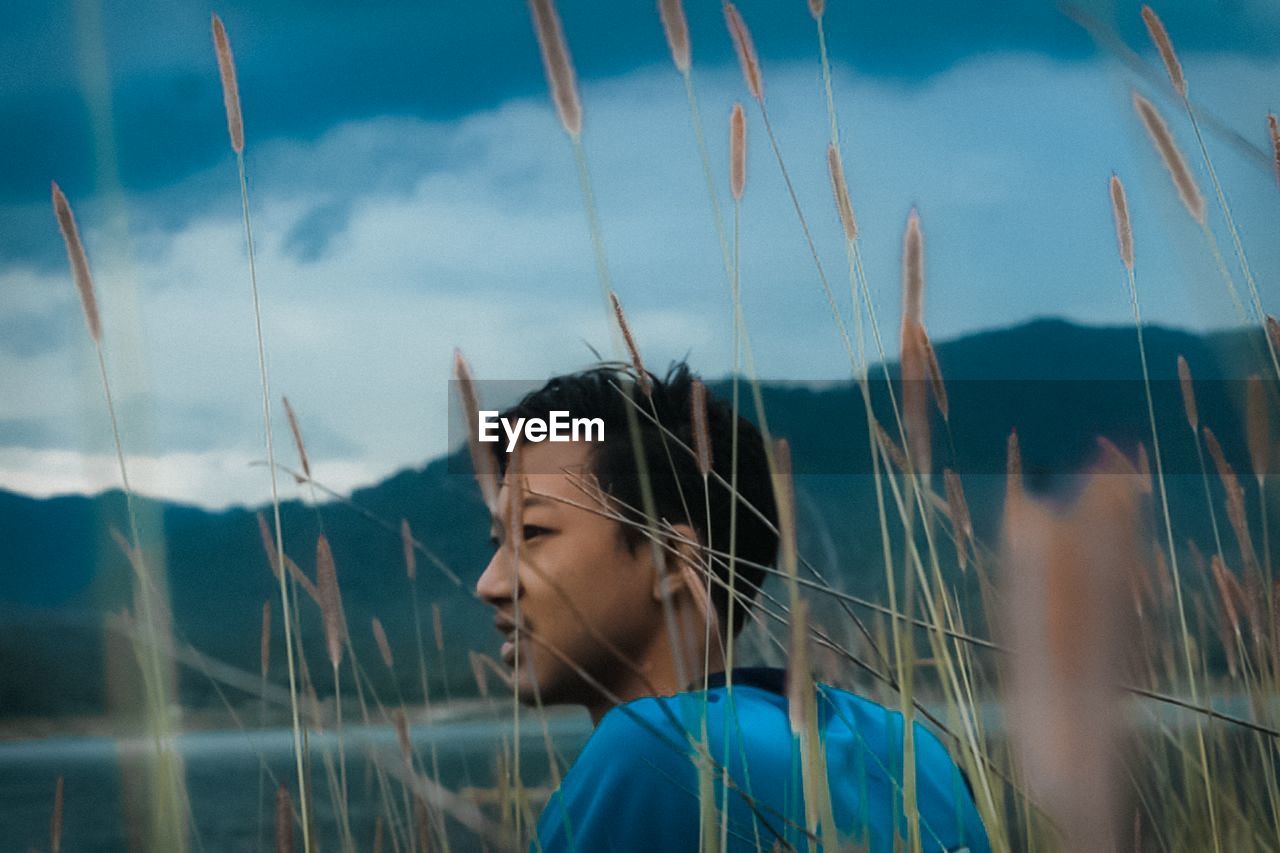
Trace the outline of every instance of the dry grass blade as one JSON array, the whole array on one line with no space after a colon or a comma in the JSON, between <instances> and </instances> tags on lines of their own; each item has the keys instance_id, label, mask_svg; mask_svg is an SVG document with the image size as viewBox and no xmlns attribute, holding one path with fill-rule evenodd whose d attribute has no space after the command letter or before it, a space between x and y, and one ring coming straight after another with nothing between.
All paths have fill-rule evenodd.
<instances>
[{"instance_id":1,"label":"dry grass blade","mask_svg":"<svg viewBox=\"0 0 1280 853\"><path fill-rule=\"evenodd\" d=\"M1154 569L1153 573L1156 578L1159 589L1161 602L1167 607L1172 605L1174 598L1173 582L1168 561L1163 547L1156 543L1154 547Z\"/></svg>"},{"instance_id":2,"label":"dry grass blade","mask_svg":"<svg viewBox=\"0 0 1280 853\"><path fill-rule=\"evenodd\" d=\"M233 151L239 155L243 152L244 142L243 122L234 62L228 38L223 24L218 15L214 14L212 18L213 37L223 92L224 104L226 109L228 130Z\"/></svg>"},{"instance_id":3,"label":"dry grass blade","mask_svg":"<svg viewBox=\"0 0 1280 853\"><path fill-rule=\"evenodd\" d=\"M293 811L291 797L286 786L282 784L277 788L276 797L275 820L275 841L276 853L293 853Z\"/></svg>"},{"instance_id":4,"label":"dry grass blade","mask_svg":"<svg viewBox=\"0 0 1280 853\"><path fill-rule=\"evenodd\" d=\"M580 135L582 127L582 111L574 70L564 37L559 16L552 0L529 0L546 75L561 123L567 133L576 138Z\"/></svg>"},{"instance_id":5,"label":"dry grass blade","mask_svg":"<svg viewBox=\"0 0 1280 853\"><path fill-rule=\"evenodd\" d=\"M1246 421L1247 442L1249 450L1251 465L1255 476L1261 485L1269 467L1270 449L1270 426L1265 386L1260 376L1256 374L1248 376L1246 407L1247 416Z\"/></svg>"},{"instance_id":6,"label":"dry grass blade","mask_svg":"<svg viewBox=\"0 0 1280 853\"><path fill-rule=\"evenodd\" d=\"M1191 216L1201 225L1206 224L1205 201L1166 123L1153 104L1134 90L1132 96L1133 104L1174 183L1181 200Z\"/></svg>"},{"instance_id":7,"label":"dry grass blade","mask_svg":"<svg viewBox=\"0 0 1280 853\"><path fill-rule=\"evenodd\" d=\"M750 34L736 6L727 1L724 5L724 15L742 70L746 84L752 96L758 101L763 102L763 83L757 54Z\"/></svg>"},{"instance_id":8,"label":"dry grass blade","mask_svg":"<svg viewBox=\"0 0 1280 853\"><path fill-rule=\"evenodd\" d=\"M311 479L311 472L308 455L305 446L296 414L287 396L282 396L282 400L290 430L299 456L302 469L307 480Z\"/></svg>"},{"instance_id":9,"label":"dry grass blade","mask_svg":"<svg viewBox=\"0 0 1280 853\"><path fill-rule=\"evenodd\" d=\"M1280 322L1273 315L1265 314L1265 321L1266 333L1270 339L1274 348L1280 351Z\"/></svg>"},{"instance_id":10,"label":"dry grass blade","mask_svg":"<svg viewBox=\"0 0 1280 853\"><path fill-rule=\"evenodd\" d=\"M401 518L400 534L406 571L408 578L411 582L416 580L416 551L414 547L414 539L410 525L406 518Z\"/></svg>"},{"instance_id":11,"label":"dry grass blade","mask_svg":"<svg viewBox=\"0 0 1280 853\"><path fill-rule=\"evenodd\" d=\"M130 564L131 569L140 583L145 582L146 575L139 550L133 547L126 536L117 528L113 524L108 531L117 546Z\"/></svg>"},{"instance_id":12,"label":"dry grass blade","mask_svg":"<svg viewBox=\"0 0 1280 853\"><path fill-rule=\"evenodd\" d=\"M459 392L460 404L466 424L471 459L476 479L486 506L492 513L496 513L497 505L498 482L497 462L493 455L480 444L478 416L480 405L470 368L460 350L454 349L454 375Z\"/></svg>"},{"instance_id":13,"label":"dry grass blade","mask_svg":"<svg viewBox=\"0 0 1280 853\"><path fill-rule=\"evenodd\" d=\"M683 75L689 72L691 61L691 53L687 21L681 0L659 0L659 12L664 31L676 67Z\"/></svg>"},{"instance_id":14,"label":"dry grass blade","mask_svg":"<svg viewBox=\"0 0 1280 853\"><path fill-rule=\"evenodd\" d=\"M83 310L90 334L94 341L100 343L101 339L101 323L91 275L85 251L81 240L73 213L65 196L55 181L52 185L52 200L55 213L66 248L74 282L80 296Z\"/></svg>"},{"instance_id":15,"label":"dry grass blade","mask_svg":"<svg viewBox=\"0 0 1280 853\"><path fill-rule=\"evenodd\" d=\"M1268 113L1268 124L1270 139L1272 146L1274 168L1278 185L1280 185L1280 123L1274 113Z\"/></svg>"},{"instance_id":16,"label":"dry grass blade","mask_svg":"<svg viewBox=\"0 0 1280 853\"><path fill-rule=\"evenodd\" d=\"M610 291L609 295L614 314L632 362L636 377L636 381L641 391L646 397L650 395L652 390L652 384L648 373L644 367L640 351L616 293Z\"/></svg>"},{"instance_id":17,"label":"dry grass blade","mask_svg":"<svg viewBox=\"0 0 1280 853\"><path fill-rule=\"evenodd\" d=\"M1144 494L1152 494L1151 472L1143 445L1139 444L1138 449L1139 462L1135 464L1124 452L1109 439L1104 436L1097 436L1096 441L1103 454L1103 463L1110 474L1117 474L1132 478L1136 481L1139 493Z\"/></svg>"},{"instance_id":18,"label":"dry grass blade","mask_svg":"<svg viewBox=\"0 0 1280 853\"><path fill-rule=\"evenodd\" d=\"M701 380L694 379L692 384L691 401L691 417L695 455L699 472L704 478L710 475L712 465L712 455L707 418L706 401L706 389Z\"/></svg>"},{"instance_id":19,"label":"dry grass blade","mask_svg":"<svg viewBox=\"0 0 1280 853\"><path fill-rule=\"evenodd\" d=\"M1110 179L1110 194L1120 256L1126 268L1132 270L1134 266L1134 255L1133 240L1126 196L1122 183L1117 175L1113 174Z\"/></svg>"},{"instance_id":20,"label":"dry grass blade","mask_svg":"<svg viewBox=\"0 0 1280 853\"><path fill-rule=\"evenodd\" d=\"M279 561L271 531L263 513L258 510L256 517L258 528L264 551L267 557L268 565L273 575L279 580Z\"/></svg>"},{"instance_id":21,"label":"dry grass blade","mask_svg":"<svg viewBox=\"0 0 1280 853\"><path fill-rule=\"evenodd\" d=\"M438 603L432 603L431 607L432 613L434 639L437 651L442 653L444 649L443 629L442 625L441 612Z\"/></svg>"},{"instance_id":22,"label":"dry grass blade","mask_svg":"<svg viewBox=\"0 0 1280 853\"><path fill-rule=\"evenodd\" d=\"M477 691L482 698L487 699L489 695L489 689L486 674L481 659L481 655L473 651L469 652L469 662Z\"/></svg>"},{"instance_id":23,"label":"dry grass blade","mask_svg":"<svg viewBox=\"0 0 1280 853\"><path fill-rule=\"evenodd\" d=\"M835 838L836 832L827 778L825 754L819 731L817 700L810 659L808 601L797 597L792 603L790 618L790 644L787 679L788 711L793 736L797 739L800 748L802 781L805 805L805 824L808 831L825 838Z\"/></svg>"},{"instance_id":24,"label":"dry grass blade","mask_svg":"<svg viewBox=\"0 0 1280 853\"><path fill-rule=\"evenodd\" d=\"M1141 490L1143 494L1150 495L1154 493L1154 485L1150 460L1144 444L1140 441L1137 446L1137 465L1139 474L1141 478Z\"/></svg>"},{"instance_id":25,"label":"dry grass blade","mask_svg":"<svg viewBox=\"0 0 1280 853\"><path fill-rule=\"evenodd\" d=\"M949 421L949 402L945 386L936 354L926 330L921 324L917 330L930 386L940 413L945 421Z\"/></svg>"},{"instance_id":26,"label":"dry grass blade","mask_svg":"<svg viewBox=\"0 0 1280 853\"><path fill-rule=\"evenodd\" d=\"M394 663L392 653L384 628L379 618L375 616L371 621L372 631L381 657L385 665L388 670L393 670Z\"/></svg>"},{"instance_id":27,"label":"dry grass blade","mask_svg":"<svg viewBox=\"0 0 1280 853\"><path fill-rule=\"evenodd\" d=\"M741 103L735 103L731 112L730 127L730 183L731 191L735 201L741 201L745 187L746 159L745 115Z\"/></svg>"},{"instance_id":28,"label":"dry grass blade","mask_svg":"<svg viewBox=\"0 0 1280 853\"><path fill-rule=\"evenodd\" d=\"M413 752L406 713L403 708L397 708L393 713L393 721L401 754L406 766L412 766Z\"/></svg>"},{"instance_id":29,"label":"dry grass blade","mask_svg":"<svg viewBox=\"0 0 1280 853\"><path fill-rule=\"evenodd\" d=\"M873 423L877 441L884 449L893 463L900 471L907 472L908 464L906 456L901 449L883 427L877 419Z\"/></svg>"},{"instance_id":30,"label":"dry grass blade","mask_svg":"<svg viewBox=\"0 0 1280 853\"><path fill-rule=\"evenodd\" d=\"M269 600L263 602L261 621L260 652L260 672L263 679L267 677L270 666L271 632L271 604Z\"/></svg>"},{"instance_id":31,"label":"dry grass blade","mask_svg":"<svg viewBox=\"0 0 1280 853\"><path fill-rule=\"evenodd\" d=\"M837 208L846 240L851 242L857 239L858 233L857 224L851 204L841 158L837 147L833 144L829 144L827 154L828 168Z\"/></svg>"},{"instance_id":32,"label":"dry grass blade","mask_svg":"<svg viewBox=\"0 0 1280 853\"><path fill-rule=\"evenodd\" d=\"M912 207L903 238L902 261L902 324L904 331L910 323L923 324L924 275L923 260L923 240L917 211Z\"/></svg>"},{"instance_id":33,"label":"dry grass blade","mask_svg":"<svg viewBox=\"0 0 1280 853\"><path fill-rule=\"evenodd\" d=\"M1257 566L1257 561L1248 527L1243 490L1233 468L1226 459L1219 442L1212 431L1207 425L1202 428L1206 446L1218 471L1220 480L1225 492L1228 518L1235 534L1245 563L1246 574Z\"/></svg>"},{"instance_id":34,"label":"dry grass blade","mask_svg":"<svg viewBox=\"0 0 1280 853\"><path fill-rule=\"evenodd\" d=\"M904 322L900 357L902 422L905 433L907 458L915 472L926 477L931 470L932 456L932 434L926 390L927 360L923 345L923 329L919 324L909 320Z\"/></svg>"},{"instance_id":35,"label":"dry grass blade","mask_svg":"<svg viewBox=\"0 0 1280 853\"><path fill-rule=\"evenodd\" d=\"M431 850L430 837L430 817L427 804L420 795L415 794L413 801L413 819L418 847L424 851Z\"/></svg>"},{"instance_id":36,"label":"dry grass blade","mask_svg":"<svg viewBox=\"0 0 1280 853\"><path fill-rule=\"evenodd\" d=\"M1177 367L1187 420L1192 431L1198 433L1199 429L1198 409L1192 379L1186 359L1180 354L1177 360Z\"/></svg>"},{"instance_id":37,"label":"dry grass blade","mask_svg":"<svg viewBox=\"0 0 1280 853\"><path fill-rule=\"evenodd\" d=\"M902 309L900 347L900 365L902 392L902 419L905 432L907 457L916 472L927 474L931 466L931 434L925 389L927 357L922 346L923 278L923 240L917 212L914 208L910 211L903 237L902 252Z\"/></svg>"},{"instance_id":38,"label":"dry grass blade","mask_svg":"<svg viewBox=\"0 0 1280 853\"><path fill-rule=\"evenodd\" d=\"M1022 496L1022 477L1023 469L1018 436L1016 430L1011 430L1006 447L1006 489L1005 496L1006 509Z\"/></svg>"},{"instance_id":39,"label":"dry grass blade","mask_svg":"<svg viewBox=\"0 0 1280 853\"><path fill-rule=\"evenodd\" d=\"M1118 473L1134 477L1138 476L1138 469L1130 459L1109 439L1104 436L1096 436L1096 442L1102 451L1109 469Z\"/></svg>"},{"instance_id":40,"label":"dry grass blade","mask_svg":"<svg viewBox=\"0 0 1280 853\"><path fill-rule=\"evenodd\" d=\"M64 795L64 776L59 776L56 782L55 789L53 807L50 823L50 847L51 853L58 853L61 849L61 843L63 819Z\"/></svg>"},{"instance_id":41,"label":"dry grass blade","mask_svg":"<svg viewBox=\"0 0 1280 853\"><path fill-rule=\"evenodd\" d=\"M490 673L497 677L500 683L507 687L511 687L511 677L509 671L490 656L472 651L468 653L473 675L482 698L488 698L489 692L486 673Z\"/></svg>"},{"instance_id":42,"label":"dry grass blade","mask_svg":"<svg viewBox=\"0 0 1280 853\"><path fill-rule=\"evenodd\" d=\"M306 696L309 706L312 724L317 730L323 731L324 727L324 719L321 710L321 704L313 682L307 682L305 688Z\"/></svg>"},{"instance_id":43,"label":"dry grass blade","mask_svg":"<svg viewBox=\"0 0 1280 853\"><path fill-rule=\"evenodd\" d=\"M1248 619L1255 647L1261 655L1265 630L1263 622L1262 608L1265 604L1265 582L1262 577L1260 568L1256 565L1245 569L1243 588L1239 588L1242 607Z\"/></svg>"},{"instance_id":44,"label":"dry grass blade","mask_svg":"<svg viewBox=\"0 0 1280 853\"><path fill-rule=\"evenodd\" d=\"M318 536L316 560L317 587L328 656L332 666L336 669L341 662L345 637L345 627L340 592L337 581L335 561L327 538L323 533Z\"/></svg>"},{"instance_id":45,"label":"dry grass blade","mask_svg":"<svg viewBox=\"0 0 1280 853\"><path fill-rule=\"evenodd\" d=\"M1211 561L1211 569L1215 585L1218 590L1222 605L1229 622L1232 632L1238 636L1240 632L1240 626L1239 617L1236 605L1236 594L1233 590L1234 578L1229 572L1221 555L1213 554Z\"/></svg>"},{"instance_id":46,"label":"dry grass blade","mask_svg":"<svg viewBox=\"0 0 1280 853\"><path fill-rule=\"evenodd\" d=\"M780 438L775 440L772 454L773 468L772 475L777 504L778 524L782 565L788 579L792 601L798 596L797 573L795 499L790 450L787 440Z\"/></svg>"},{"instance_id":47,"label":"dry grass blade","mask_svg":"<svg viewBox=\"0 0 1280 853\"><path fill-rule=\"evenodd\" d=\"M260 535L267 558L269 567L274 577L279 581L279 563L273 537L264 515L260 510L256 515ZM319 604L319 594L316 586L301 570L293 560L286 554L284 558L284 564L289 574L303 589L312 600Z\"/></svg>"},{"instance_id":48,"label":"dry grass blade","mask_svg":"<svg viewBox=\"0 0 1280 853\"><path fill-rule=\"evenodd\" d=\"M947 503L955 536L955 544L959 566L962 571L967 570L969 546L973 537L973 531L971 517L959 475L950 468L944 468L944 477Z\"/></svg>"},{"instance_id":49,"label":"dry grass blade","mask_svg":"<svg viewBox=\"0 0 1280 853\"><path fill-rule=\"evenodd\" d=\"M1187 94L1187 88L1181 65L1178 59L1166 30L1161 20L1150 6L1144 5L1141 10L1141 14L1152 40L1159 52L1173 86L1180 96L1185 98Z\"/></svg>"}]
</instances>

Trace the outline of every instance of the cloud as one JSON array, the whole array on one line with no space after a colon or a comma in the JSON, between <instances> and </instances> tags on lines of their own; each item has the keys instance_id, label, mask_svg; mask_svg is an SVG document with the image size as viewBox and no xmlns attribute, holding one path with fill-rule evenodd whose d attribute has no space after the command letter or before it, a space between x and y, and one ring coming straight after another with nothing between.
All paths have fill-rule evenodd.
<instances>
[{"instance_id":1,"label":"cloud","mask_svg":"<svg viewBox=\"0 0 1280 853\"><path fill-rule=\"evenodd\" d=\"M0 42L6 61L0 80L0 120L6 128L7 155L0 167L0 199L12 202L40 200L51 177L58 176L68 191L83 197L100 190L97 179L118 165L120 182L132 190L153 190L182 180L226 159L227 142L206 4L185 0L139 3L110 0L98 5L28 4L8 18ZM374 4L308 4L228 0L219 4L236 55L250 148L274 139L315 140L337 124L389 115L448 121L546 90L531 25L524 6L428 3L399 0ZM909 4L830 4L825 20L832 58L864 75L914 86L974 58L1023 51L1058 60L1095 57L1092 40L1053 5L1039 0L923 0ZM674 77L653 2L599 4L590 0L562 0L558 3L580 80L595 82L624 76L644 67L662 66ZM1229 6L1179 0L1162 4L1161 10L1184 59L1200 52L1274 58L1280 21L1274 5L1257 0ZM803 3L741 0L742 11L753 30L768 75L791 61L817 63L814 25ZM687 4L696 71L725 67L734 61L718 3ZM1081 0L1073 5L1090 13L1125 42L1150 55L1137 1ZM14 245L0 245L2 257L32 259ZM112 140L115 162L106 159L106 140Z\"/></svg>"},{"instance_id":2,"label":"cloud","mask_svg":"<svg viewBox=\"0 0 1280 853\"><path fill-rule=\"evenodd\" d=\"M262 503L263 482L266 477L261 455L220 453L174 453L155 456L131 455L127 463L131 486L140 494L188 504L220 509L245 504L246 497L253 497L252 505ZM0 480L5 488L38 497L78 493L95 493L120 487L120 471L114 453L92 454L63 450L33 450L22 448L0 448ZM324 476L327 486L346 493L373 480L377 472L355 460L335 460L326 464ZM308 497L286 477L280 483L282 498Z\"/></svg>"},{"instance_id":3,"label":"cloud","mask_svg":"<svg viewBox=\"0 0 1280 853\"><path fill-rule=\"evenodd\" d=\"M283 250L301 262L310 263L320 260L325 254L334 238L346 229L349 217L349 207L343 203L329 202L316 205L292 227L284 239Z\"/></svg>"},{"instance_id":4,"label":"cloud","mask_svg":"<svg viewBox=\"0 0 1280 853\"><path fill-rule=\"evenodd\" d=\"M347 487L420 463L444 450L450 353L460 346L481 378L539 378L587 365L590 345L614 355L572 151L540 92L445 122L390 116L340 123L312 140L280 139L256 145L249 160L249 179L277 440L287 441L278 398L287 393L301 417L318 477ZM1106 185L1112 169L1124 175L1134 216L1144 314L1153 322L1211 328L1234 322L1198 228L1186 218L1128 105L1128 80L1117 68L1009 54L968 62L920 87L867 79L837 65L835 81L845 163L863 235L862 255L882 330L896 328L900 233L911 205L921 212L926 241L927 321L935 340L1049 314L1096 323L1128 323L1128 291L1115 252ZM264 500L267 476L248 462L263 457L257 358L234 164L226 160L156 190L76 204L102 302L110 376L125 414L125 447L153 470L148 489L211 505ZM585 85L585 145L610 273L651 366L690 354L695 368L715 378L731 366L729 291L681 84L666 65ZM12 331L0 354L0 487L39 492L111 484L106 423L95 359L62 257L54 264L0 265L0 328ZM759 370L765 378L834 379L849 371L825 295L755 108L749 110L747 190L740 216L742 300ZM767 82L774 128L835 298L849 324L849 275L824 164L828 125L820 84L809 61L770 65ZM1210 137L1257 275L1266 282L1280 266L1280 246L1263 238L1277 212L1269 170ZM1233 121L1261 115L1274 62L1202 58L1186 63L1201 92ZM700 72L699 95L721 210L732 212L724 176L728 109L744 93L735 67ZM35 211L56 251L62 251L50 214ZM85 450L87 469L69 462Z\"/></svg>"}]
</instances>

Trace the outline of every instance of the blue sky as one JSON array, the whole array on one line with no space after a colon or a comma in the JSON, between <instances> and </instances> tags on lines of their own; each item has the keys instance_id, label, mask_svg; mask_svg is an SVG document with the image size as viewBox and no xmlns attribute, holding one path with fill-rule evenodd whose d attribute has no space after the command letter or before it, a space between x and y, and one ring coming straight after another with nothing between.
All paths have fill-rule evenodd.
<instances>
[{"instance_id":1,"label":"blue sky","mask_svg":"<svg viewBox=\"0 0 1280 853\"><path fill-rule=\"evenodd\" d=\"M236 56L246 122L247 159L273 386L294 401L320 478L350 489L443 451L449 353L460 346L483 378L535 378L585 365L590 346L610 348L570 146L551 110L527 7L521 2L418 3L103 3L81 0L16 8L0 36L0 115L8 129L0 162L0 487L38 494L97 490L116 482L94 360L49 204L49 180L59 180L76 209L98 283L112 376L123 403L132 469L143 491L216 507L264 498L255 353L234 160L228 146L208 13L224 17ZM1115 249L1106 184L1113 169L1126 181L1134 220L1144 313L1151 321L1192 328L1229 326L1235 319L1200 231L1184 214L1129 105L1135 86L1162 109L1207 192L1208 180L1133 3L1082 3L1105 37L1101 45L1051 3L926 3L870 9L832 0L826 17L844 159L863 236L862 250L885 329L896 328L899 238L910 207L919 208L926 239L927 323L935 340L1051 314L1091 323L1127 323L1130 307ZM583 91L587 150L614 283L651 364L688 353L697 369L716 377L730 366L727 291L685 99L652 2L564 2L558 4ZM748 182L742 210L742 275L746 311L762 375L793 380L842 376L843 353L756 108L745 92L717 2L688 2L697 92L723 206L728 206L726 120L735 99L748 106ZM1265 117L1280 98L1280 10L1266 2L1180 2L1157 5L1180 51L1196 105L1216 128L1206 136L1269 308L1280 261L1280 200L1268 156ZM761 54L770 115L825 266L847 307L847 266L825 170L827 123L813 22L804 1L739 4ZM1228 246L1214 205L1209 220Z\"/></svg>"}]
</instances>

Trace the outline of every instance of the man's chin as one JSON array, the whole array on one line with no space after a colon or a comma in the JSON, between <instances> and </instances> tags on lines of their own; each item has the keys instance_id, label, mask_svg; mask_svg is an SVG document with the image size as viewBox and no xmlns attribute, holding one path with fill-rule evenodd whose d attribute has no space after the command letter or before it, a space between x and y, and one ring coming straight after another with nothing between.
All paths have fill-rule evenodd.
<instances>
[{"instance_id":1,"label":"man's chin","mask_svg":"<svg viewBox=\"0 0 1280 853\"><path fill-rule=\"evenodd\" d=\"M533 665L526 666L523 661L519 672L514 674L512 686L516 693L518 701L527 706L545 705L585 704L584 691L582 685L577 679L565 678L563 673L556 672L546 673L539 673Z\"/></svg>"},{"instance_id":2,"label":"man's chin","mask_svg":"<svg viewBox=\"0 0 1280 853\"><path fill-rule=\"evenodd\" d=\"M519 702L527 706L564 704L565 700L562 695L562 691L556 689L554 685L541 683L526 670L513 684Z\"/></svg>"}]
</instances>

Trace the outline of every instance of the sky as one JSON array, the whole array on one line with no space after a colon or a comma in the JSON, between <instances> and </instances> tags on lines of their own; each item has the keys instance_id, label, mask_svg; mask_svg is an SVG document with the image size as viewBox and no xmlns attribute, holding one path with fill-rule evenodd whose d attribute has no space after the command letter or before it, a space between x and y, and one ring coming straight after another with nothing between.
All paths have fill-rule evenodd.
<instances>
[{"instance_id":1,"label":"sky","mask_svg":"<svg viewBox=\"0 0 1280 853\"><path fill-rule=\"evenodd\" d=\"M230 2L55 0L11 9L0 40L0 326L0 488L39 496L94 492L120 484L97 366L48 198L53 179L68 193L86 242L103 316L105 354L133 484L145 494L216 508L268 499L254 324L235 157L229 145L208 16L222 15L236 59L246 130L246 170L280 455L291 461L278 395L286 393L297 410L317 479L344 492L445 452L451 351L461 349L481 379L538 379L617 354L597 276L572 146L551 105L528 7L522 2ZM840 143L880 327L897 329L900 239L910 209L919 211L926 247L926 323L935 342L1048 315L1112 326L1132 320L1126 279L1117 254L1106 183L1114 171L1124 180L1133 217L1142 312L1148 322L1199 330L1237 324L1204 233L1185 213L1130 104L1134 88L1161 109L1210 201L1209 220L1230 269L1240 277L1195 139L1141 23L1138 3L1087 0L1070 9L1032 0L863 4L832 0L824 17ZM651 367L685 356L707 377L726 376L732 364L729 291L682 79L672 66L654 2L558 3L584 106L583 144L611 279ZM758 107L746 91L718 3L686 0L693 54L692 79L721 211L733 216L727 177L727 119L735 100L747 108L748 178L739 218L742 300L759 373L766 378L825 381L848 375L843 348ZM1172 1L1157 6L1179 51L1211 154L1268 311L1280 265L1280 202L1265 121L1280 99L1280 7L1262 0ZM768 116L825 271L849 320L849 267L825 166L830 129L813 20L804 0L744 0L739 6L760 52Z\"/></svg>"}]
</instances>

